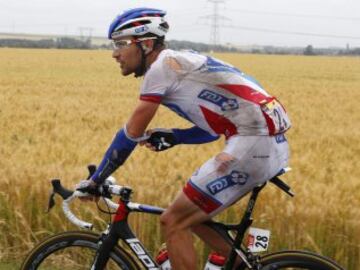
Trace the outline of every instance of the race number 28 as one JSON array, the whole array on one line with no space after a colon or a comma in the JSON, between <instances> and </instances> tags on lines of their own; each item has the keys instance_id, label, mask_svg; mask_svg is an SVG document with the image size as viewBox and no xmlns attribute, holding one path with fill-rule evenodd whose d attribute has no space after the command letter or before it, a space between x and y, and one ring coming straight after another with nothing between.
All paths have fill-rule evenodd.
<instances>
[{"instance_id":1,"label":"race number 28","mask_svg":"<svg viewBox=\"0 0 360 270\"><path fill-rule=\"evenodd\" d=\"M270 233L270 231L257 228L252 228L252 226L249 230L247 245L251 252L259 252L266 251L269 245Z\"/></svg>"}]
</instances>

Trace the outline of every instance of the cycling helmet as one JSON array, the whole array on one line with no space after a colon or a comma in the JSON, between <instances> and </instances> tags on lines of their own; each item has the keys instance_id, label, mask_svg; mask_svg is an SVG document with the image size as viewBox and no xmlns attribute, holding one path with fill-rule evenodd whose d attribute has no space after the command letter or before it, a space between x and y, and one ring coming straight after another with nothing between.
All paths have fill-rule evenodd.
<instances>
[{"instance_id":1,"label":"cycling helmet","mask_svg":"<svg viewBox=\"0 0 360 270\"><path fill-rule=\"evenodd\" d=\"M169 27L164 18L166 12L161 10L149 8L135 8L123 12L114 19L109 28L108 34L108 38L113 40L130 36L137 38L139 41L149 39L155 39L155 47L163 44L164 39ZM144 75L146 71L146 55L151 51L145 51L140 41L136 43L141 51L141 63L135 71L135 78Z\"/></svg>"},{"instance_id":2,"label":"cycling helmet","mask_svg":"<svg viewBox=\"0 0 360 270\"><path fill-rule=\"evenodd\" d=\"M149 8L136 8L125 11L116 17L111 24L109 28L108 35L108 39L116 39L127 36L136 36L153 35L159 37L164 37L168 30L168 25L164 18L166 12L161 10Z\"/></svg>"}]
</instances>

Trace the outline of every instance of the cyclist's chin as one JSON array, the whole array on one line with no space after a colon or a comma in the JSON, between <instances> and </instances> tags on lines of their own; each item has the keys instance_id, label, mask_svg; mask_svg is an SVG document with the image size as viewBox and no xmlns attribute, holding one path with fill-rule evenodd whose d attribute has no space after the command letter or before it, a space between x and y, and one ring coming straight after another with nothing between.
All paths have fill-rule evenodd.
<instances>
[{"instance_id":1,"label":"cyclist's chin","mask_svg":"<svg viewBox=\"0 0 360 270\"><path fill-rule=\"evenodd\" d=\"M123 76L127 76L133 73L134 71L131 70L125 67L121 67L121 72Z\"/></svg>"}]
</instances>

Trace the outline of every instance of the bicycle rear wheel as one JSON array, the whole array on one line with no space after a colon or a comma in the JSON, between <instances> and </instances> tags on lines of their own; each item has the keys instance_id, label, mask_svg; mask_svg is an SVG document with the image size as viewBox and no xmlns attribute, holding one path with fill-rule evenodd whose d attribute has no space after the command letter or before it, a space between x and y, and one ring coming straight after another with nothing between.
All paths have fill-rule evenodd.
<instances>
[{"instance_id":1,"label":"bicycle rear wheel","mask_svg":"<svg viewBox=\"0 0 360 270\"><path fill-rule=\"evenodd\" d=\"M261 270L297 270L345 270L343 268L333 261L323 256L309 252L303 251L283 251L281 252L273 253L262 257L260 261L262 266Z\"/></svg>"},{"instance_id":2,"label":"bicycle rear wheel","mask_svg":"<svg viewBox=\"0 0 360 270\"><path fill-rule=\"evenodd\" d=\"M61 233L46 239L35 247L26 258L21 267L21 270L71 270L69 269L75 270L90 269L93 262L98 244L99 235L88 232L75 231L77 232L69 232ZM127 270L138 270L140 268L128 253L118 246L117 245L111 253L109 261L106 266L106 270L120 269Z\"/></svg>"}]
</instances>

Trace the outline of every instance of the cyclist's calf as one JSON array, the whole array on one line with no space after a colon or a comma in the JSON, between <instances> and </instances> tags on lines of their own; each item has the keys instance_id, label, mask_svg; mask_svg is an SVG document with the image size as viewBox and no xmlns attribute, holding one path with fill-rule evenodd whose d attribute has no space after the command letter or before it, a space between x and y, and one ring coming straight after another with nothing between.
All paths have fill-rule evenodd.
<instances>
[{"instance_id":1,"label":"cyclist's calf","mask_svg":"<svg viewBox=\"0 0 360 270\"><path fill-rule=\"evenodd\" d=\"M227 257L231 251L231 247L218 233L208 226L204 224L198 224L200 225L193 226L192 231L213 250L221 254L222 256Z\"/></svg>"}]
</instances>

